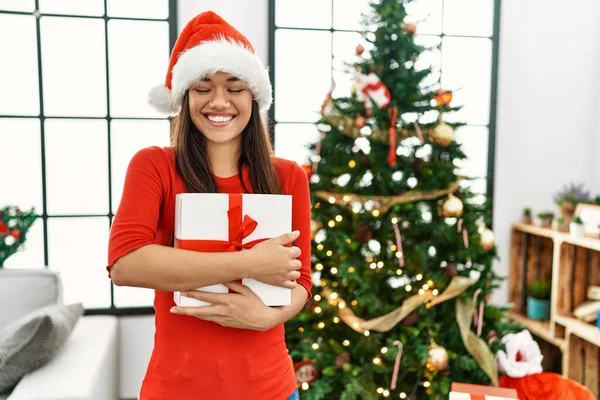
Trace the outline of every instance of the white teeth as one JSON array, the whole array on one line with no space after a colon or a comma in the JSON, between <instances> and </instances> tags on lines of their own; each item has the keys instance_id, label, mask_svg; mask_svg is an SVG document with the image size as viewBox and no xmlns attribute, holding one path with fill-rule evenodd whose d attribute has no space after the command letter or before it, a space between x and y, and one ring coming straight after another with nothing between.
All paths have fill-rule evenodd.
<instances>
[{"instance_id":1,"label":"white teeth","mask_svg":"<svg viewBox=\"0 0 600 400\"><path fill-rule=\"evenodd\" d=\"M214 122L227 122L229 121L234 117L230 116L218 116L208 115L208 119Z\"/></svg>"}]
</instances>

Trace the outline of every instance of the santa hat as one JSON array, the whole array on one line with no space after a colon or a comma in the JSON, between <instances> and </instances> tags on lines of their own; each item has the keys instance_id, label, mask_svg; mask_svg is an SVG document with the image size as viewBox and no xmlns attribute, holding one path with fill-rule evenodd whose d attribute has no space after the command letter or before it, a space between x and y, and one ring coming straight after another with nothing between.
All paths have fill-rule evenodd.
<instances>
[{"instance_id":1,"label":"santa hat","mask_svg":"<svg viewBox=\"0 0 600 400\"><path fill-rule=\"evenodd\" d=\"M164 85L154 86L149 95L149 103L160 112L172 115L177 114L180 110L183 97L192 84L206 76L221 71L235 76L245 81L253 94L262 111L268 110L272 102L271 85L267 69L263 65L247 38L214 12L209 11L200 14L188 22L178 38L171 54L168 71Z\"/></svg>"}]
</instances>

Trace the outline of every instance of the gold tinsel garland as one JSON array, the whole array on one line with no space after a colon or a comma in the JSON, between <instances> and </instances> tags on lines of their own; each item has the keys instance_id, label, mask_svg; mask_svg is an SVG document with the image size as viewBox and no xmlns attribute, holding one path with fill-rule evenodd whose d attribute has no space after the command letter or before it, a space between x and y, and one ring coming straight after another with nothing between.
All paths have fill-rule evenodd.
<instances>
[{"instance_id":1,"label":"gold tinsel garland","mask_svg":"<svg viewBox=\"0 0 600 400\"><path fill-rule=\"evenodd\" d=\"M386 332L392 329L406 317L424 303L429 308L461 295L464 291L476 282L472 279L460 276L455 276L447 287L439 296L434 296L432 291L428 290L421 294L414 295L405 300L400 306L388 314L369 320L365 320L355 315L346 302L336 294L333 298L329 288L322 288L321 294L330 304L337 307L339 319L358 333L364 333L371 330L379 332ZM457 301L456 308L456 315L457 321L465 347L485 373L489 376L493 385L498 386L498 374L494 356L485 342L470 330L473 312L473 304Z\"/></svg>"},{"instance_id":2,"label":"gold tinsel garland","mask_svg":"<svg viewBox=\"0 0 600 400\"><path fill-rule=\"evenodd\" d=\"M345 205L357 200L363 205L369 200L374 202L376 207L380 213L386 213L393 205L424 200L431 200L436 199L454 192L459 188L459 182L454 182L446 189L431 191L423 191L413 190L400 195L390 196L382 196L360 195L348 193L339 193L323 191L316 191L315 195L331 203L341 204Z\"/></svg>"},{"instance_id":3,"label":"gold tinsel garland","mask_svg":"<svg viewBox=\"0 0 600 400\"><path fill-rule=\"evenodd\" d=\"M339 132L348 137L355 139L363 135L360 133L361 127L357 126L355 119L342 113L338 108L331 104L323 114L324 119L332 126L336 127ZM371 133L367 136L372 140L383 144L390 144L389 130L387 129L373 129ZM413 136L418 136L415 129L404 128L396 131L399 138L407 138ZM431 129L422 129L422 132L425 137L429 137Z\"/></svg>"}]
</instances>

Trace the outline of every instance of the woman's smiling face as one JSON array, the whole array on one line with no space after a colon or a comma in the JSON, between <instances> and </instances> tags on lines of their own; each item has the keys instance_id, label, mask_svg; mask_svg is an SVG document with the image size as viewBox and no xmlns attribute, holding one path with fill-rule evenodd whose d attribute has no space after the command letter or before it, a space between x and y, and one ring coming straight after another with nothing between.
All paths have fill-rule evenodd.
<instances>
[{"instance_id":1,"label":"woman's smiling face","mask_svg":"<svg viewBox=\"0 0 600 400\"><path fill-rule=\"evenodd\" d=\"M189 90L189 108L191 119L198 130L205 136L209 143L221 144L236 140L241 140L241 134L247 125L251 116L253 95L245 82L234 76L223 72L218 72L192 85Z\"/></svg>"}]
</instances>

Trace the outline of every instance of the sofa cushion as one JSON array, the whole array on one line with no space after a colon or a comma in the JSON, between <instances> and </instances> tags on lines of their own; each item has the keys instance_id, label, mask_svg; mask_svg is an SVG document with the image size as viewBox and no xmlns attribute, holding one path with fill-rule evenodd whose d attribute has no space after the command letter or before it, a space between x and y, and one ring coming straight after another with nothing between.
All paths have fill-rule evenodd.
<instances>
[{"instance_id":1,"label":"sofa cushion","mask_svg":"<svg viewBox=\"0 0 600 400\"><path fill-rule=\"evenodd\" d=\"M35 311L15 321L0 332L0 391L13 387L27 373L47 363L56 353L68 338L84 310L82 304L73 304L71 305L51 305Z\"/></svg>"},{"instance_id":2,"label":"sofa cushion","mask_svg":"<svg viewBox=\"0 0 600 400\"><path fill-rule=\"evenodd\" d=\"M12 322L28 314L33 311L49 305L61 303L62 290L59 277L56 272L46 269L22 269L0 268L0 311L0 330L7 326Z\"/></svg>"}]
</instances>

